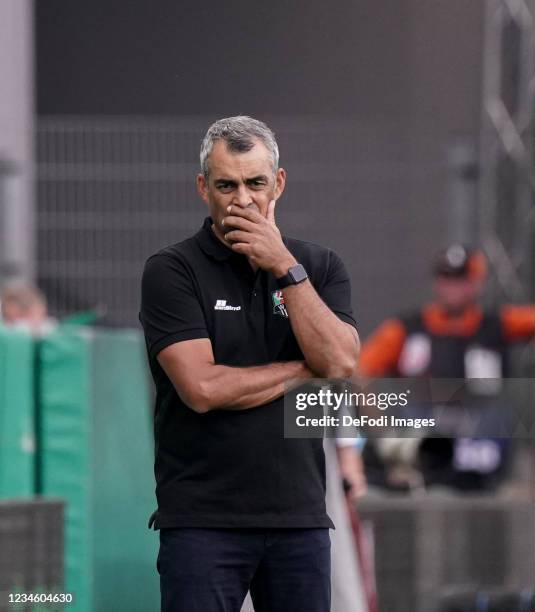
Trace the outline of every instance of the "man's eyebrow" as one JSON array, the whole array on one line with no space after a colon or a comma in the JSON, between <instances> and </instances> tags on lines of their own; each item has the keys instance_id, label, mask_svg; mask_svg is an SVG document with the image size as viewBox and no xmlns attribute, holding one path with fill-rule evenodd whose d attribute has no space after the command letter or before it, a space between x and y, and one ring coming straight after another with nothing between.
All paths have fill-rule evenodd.
<instances>
[{"instance_id":1,"label":"man's eyebrow","mask_svg":"<svg viewBox=\"0 0 535 612\"><path fill-rule=\"evenodd\" d=\"M214 179L214 183L217 185L223 184L236 185L238 182L232 179L222 178L217 178L219 179ZM267 175L258 175L253 177L245 179L246 183L261 181L268 182L268 179Z\"/></svg>"}]
</instances>

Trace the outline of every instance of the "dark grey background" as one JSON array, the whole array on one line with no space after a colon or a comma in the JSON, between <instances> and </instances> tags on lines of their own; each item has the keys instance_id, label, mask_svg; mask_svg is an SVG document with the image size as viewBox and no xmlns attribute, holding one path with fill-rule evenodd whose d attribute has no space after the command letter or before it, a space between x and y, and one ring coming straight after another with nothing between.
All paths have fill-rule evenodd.
<instances>
[{"instance_id":1,"label":"dark grey background","mask_svg":"<svg viewBox=\"0 0 535 612\"><path fill-rule=\"evenodd\" d=\"M344 0L329 4L319 0L265 3L238 1L209 3L136 0L124 2L46 0L36 3L37 104L42 126L48 127L52 115L61 123L63 116L114 116L118 122L125 115L191 118L192 135L179 164L195 164L201 127L222 116L245 113L267 120L280 137L281 161L290 174L287 191L279 206L279 221L285 232L334 247L347 263L353 281L354 305L364 335L384 316L419 302L428 295L428 261L435 249L447 242L453 173L448 163L448 149L459 140L478 145L484 0L382 0ZM39 278L45 287L62 281L77 298L52 301L57 311L112 300L109 323L135 325L137 276L133 270L130 288L112 299L113 283L105 290L51 273L55 264L51 260ZM50 169L47 147L39 148L41 219L39 237L40 258L44 260L64 228L47 224L46 181L62 182L61 174ZM168 198L166 210L191 210L191 221L176 225L176 241L184 237L201 222L204 210L189 187ZM166 232L156 233L142 249L129 252L124 233L109 236L108 241L123 244L122 255L139 267L149 251L175 239L167 222ZM72 209L89 214L98 207L101 195L76 202L76 190L71 190ZM99 260L99 252L63 256ZM143 198L147 211L151 211L151 193ZM181 182L193 181L194 165Z\"/></svg>"}]
</instances>

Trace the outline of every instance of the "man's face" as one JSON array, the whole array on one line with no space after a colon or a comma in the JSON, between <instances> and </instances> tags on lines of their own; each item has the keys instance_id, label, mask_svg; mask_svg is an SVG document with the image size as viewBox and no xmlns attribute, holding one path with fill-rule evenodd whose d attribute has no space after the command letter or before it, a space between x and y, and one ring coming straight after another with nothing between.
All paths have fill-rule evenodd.
<instances>
[{"instance_id":1,"label":"man's face","mask_svg":"<svg viewBox=\"0 0 535 612\"><path fill-rule=\"evenodd\" d=\"M460 312L477 301L481 291L482 285L480 281L461 277L461 278L442 276L435 276L434 287L435 294L439 303L447 310L453 312Z\"/></svg>"},{"instance_id":2,"label":"man's face","mask_svg":"<svg viewBox=\"0 0 535 612\"><path fill-rule=\"evenodd\" d=\"M272 165L272 160L268 150L261 141L256 141L253 147L250 151L242 153L235 153L228 150L226 142L218 139L214 144L208 160L209 168L209 176L207 181L201 173L197 177L197 185L199 193L208 206L210 215L214 223L214 230L221 239L225 232L231 229L221 225L222 220L228 215L227 209L230 204L246 208L251 207L258 211L263 217L267 217L269 201L278 199L284 190L285 180L285 172L281 167L274 173Z\"/></svg>"}]
</instances>

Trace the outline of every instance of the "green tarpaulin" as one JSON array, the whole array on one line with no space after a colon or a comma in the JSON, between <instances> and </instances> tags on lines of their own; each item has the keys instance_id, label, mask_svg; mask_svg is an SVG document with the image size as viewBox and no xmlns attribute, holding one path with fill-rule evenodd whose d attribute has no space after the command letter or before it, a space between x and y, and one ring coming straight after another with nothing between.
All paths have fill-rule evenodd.
<instances>
[{"instance_id":1,"label":"green tarpaulin","mask_svg":"<svg viewBox=\"0 0 535 612\"><path fill-rule=\"evenodd\" d=\"M156 571L157 535L147 529L147 520L154 508L153 449L148 381L142 339L135 331L97 331L69 326L58 330L42 341L39 353L39 395L40 449L39 476L43 494L63 497L66 501L66 589L75 592L75 604L68 607L73 612L100 612L107 609L116 612L151 612L159 607L158 575Z\"/></svg>"},{"instance_id":2,"label":"green tarpaulin","mask_svg":"<svg viewBox=\"0 0 535 612\"><path fill-rule=\"evenodd\" d=\"M34 473L35 451L34 428L34 343L26 332L9 330L0 326L0 499L23 497L28 497L34 494Z\"/></svg>"}]
</instances>

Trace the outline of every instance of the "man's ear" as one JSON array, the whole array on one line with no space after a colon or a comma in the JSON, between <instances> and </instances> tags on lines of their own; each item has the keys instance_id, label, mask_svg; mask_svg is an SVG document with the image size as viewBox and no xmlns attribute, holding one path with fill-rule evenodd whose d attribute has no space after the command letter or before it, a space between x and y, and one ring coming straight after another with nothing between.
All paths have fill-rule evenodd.
<instances>
[{"instance_id":1,"label":"man's ear","mask_svg":"<svg viewBox=\"0 0 535 612\"><path fill-rule=\"evenodd\" d=\"M201 198L207 203L209 202L208 191L208 187L206 179L203 174L198 174L196 178L196 183L198 192Z\"/></svg>"},{"instance_id":2,"label":"man's ear","mask_svg":"<svg viewBox=\"0 0 535 612\"><path fill-rule=\"evenodd\" d=\"M282 194L284 190L286 181L286 171L282 168L278 168L275 179L275 187L274 196L277 200Z\"/></svg>"}]
</instances>

